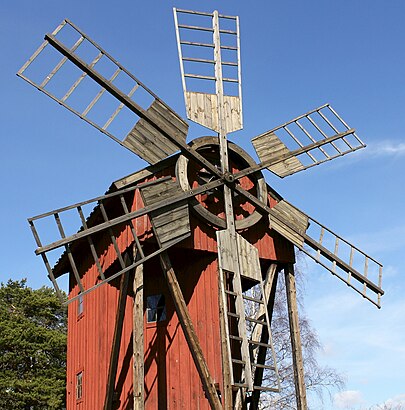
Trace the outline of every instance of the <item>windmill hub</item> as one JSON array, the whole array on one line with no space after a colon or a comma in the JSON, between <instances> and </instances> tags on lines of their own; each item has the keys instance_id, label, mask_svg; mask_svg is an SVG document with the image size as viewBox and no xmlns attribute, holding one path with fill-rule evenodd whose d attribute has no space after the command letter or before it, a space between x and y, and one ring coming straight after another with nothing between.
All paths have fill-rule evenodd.
<instances>
[{"instance_id":1,"label":"windmill hub","mask_svg":"<svg viewBox=\"0 0 405 410\"><path fill-rule=\"evenodd\" d=\"M248 191L263 202L267 204L267 187L263 176L261 172L256 173L240 179L236 180L234 174L244 169L255 165L254 159L245 151L240 147L232 142L228 142L230 169L221 176L221 180L228 185L233 185L238 184ZM223 198L222 189L218 189L203 195L197 196L192 208L197 214L212 225L221 228L226 228L226 222L223 213ZM200 167L194 162L189 161L189 159L181 154L176 164L176 177L182 189L186 191L218 178L205 169ZM236 229L240 230L248 228L255 224L260 220L262 215L251 205L247 203L245 199L236 194L235 200ZM195 139L188 144L205 158L218 168L220 164L219 142L217 137L206 136Z\"/></svg>"},{"instance_id":2,"label":"windmill hub","mask_svg":"<svg viewBox=\"0 0 405 410\"><path fill-rule=\"evenodd\" d=\"M235 178L233 174L230 172L225 172L223 175L222 179L225 183L232 184L235 182Z\"/></svg>"}]
</instances>

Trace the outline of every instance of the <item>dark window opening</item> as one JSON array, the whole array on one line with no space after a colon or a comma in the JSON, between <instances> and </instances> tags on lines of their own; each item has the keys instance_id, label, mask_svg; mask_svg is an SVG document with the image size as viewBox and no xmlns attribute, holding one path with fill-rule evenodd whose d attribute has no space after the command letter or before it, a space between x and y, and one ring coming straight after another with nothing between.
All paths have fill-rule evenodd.
<instances>
[{"instance_id":1,"label":"dark window opening","mask_svg":"<svg viewBox=\"0 0 405 410\"><path fill-rule=\"evenodd\" d=\"M84 306L83 307L84 301L84 296L81 294L79 294L78 301L78 308L77 312L78 316L82 315L83 314L83 310Z\"/></svg>"},{"instance_id":2,"label":"dark window opening","mask_svg":"<svg viewBox=\"0 0 405 410\"><path fill-rule=\"evenodd\" d=\"M147 322L149 323L153 322L157 322L166 320L166 312L165 299L164 295L152 295L147 297L146 305L147 315Z\"/></svg>"},{"instance_id":3,"label":"dark window opening","mask_svg":"<svg viewBox=\"0 0 405 410\"><path fill-rule=\"evenodd\" d=\"M83 395L83 373L82 371L76 374L76 399L78 400L82 399Z\"/></svg>"}]
</instances>

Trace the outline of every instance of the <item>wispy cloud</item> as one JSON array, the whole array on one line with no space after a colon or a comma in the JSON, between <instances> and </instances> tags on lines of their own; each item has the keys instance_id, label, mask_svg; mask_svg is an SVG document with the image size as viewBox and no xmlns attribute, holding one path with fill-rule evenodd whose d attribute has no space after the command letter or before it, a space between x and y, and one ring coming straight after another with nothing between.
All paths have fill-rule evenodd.
<instances>
[{"instance_id":1,"label":"wispy cloud","mask_svg":"<svg viewBox=\"0 0 405 410\"><path fill-rule=\"evenodd\" d=\"M395 406L405 405L405 394L401 394L387 400L382 404L379 406L380 408L384 406L391 408L395 408Z\"/></svg>"},{"instance_id":2,"label":"wispy cloud","mask_svg":"<svg viewBox=\"0 0 405 410\"><path fill-rule=\"evenodd\" d=\"M382 230L373 232L370 232L352 235L348 239L349 241L358 245L367 250L368 254L369 253L381 252L390 251L390 252L405 248L405 225L401 224L396 226L392 226L387 229Z\"/></svg>"},{"instance_id":3,"label":"wispy cloud","mask_svg":"<svg viewBox=\"0 0 405 410\"><path fill-rule=\"evenodd\" d=\"M319 358L321 362L337 368L348 376L348 387L356 387L363 386L360 390L364 393L381 382L374 369L384 369L385 382L394 385L396 381L396 376L402 372L402 364L405 360L405 328L403 320L403 313L405 309L405 300L402 298L386 300L383 309L378 311L364 302L358 297L342 290L321 297L307 306L307 311L317 327L320 339L326 347ZM402 393L401 389L397 394Z\"/></svg>"},{"instance_id":4,"label":"wispy cloud","mask_svg":"<svg viewBox=\"0 0 405 410\"><path fill-rule=\"evenodd\" d=\"M336 408L341 409L351 409L362 404L363 402L363 398L361 392L360 392L356 390L346 390L348 391L343 391L335 394L333 399L334 405Z\"/></svg>"},{"instance_id":5,"label":"wispy cloud","mask_svg":"<svg viewBox=\"0 0 405 410\"><path fill-rule=\"evenodd\" d=\"M400 394L388 399L381 403L370 406L366 406L366 403L361 392L357 390L347 390L334 394L333 399L333 404L336 409L366 410L366 409L370 410L391 409L403 409L405 404L405 394Z\"/></svg>"},{"instance_id":6,"label":"wispy cloud","mask_svg":"<svg viewBox=\"0 0 405 410\"><path fill-rule=\"evenodd\" d=\"M367 145L367 149L361 150L363 155L371 156L375 157L380 156L391 156L400 157L405 155L405 143L401 142L399 143L393 142L389 140L384 140L377 143L372 143Z\"/></svg>"},{"instance_id":7,"label":"wispy cloud","mask_svg":"<svg viewBox=\"0 0 405 410\"><path fill-rule=\"evenodd\" d=\"M397 159L405 157L405 142L395 142L391 140L387 139L374 143L367 143L367 148L358 150L354 154L346 155L338 160L334 161L331 161L330 168L331 169L335 170L346 167L348 162L355 163L362 161L366 159L385 158Z\"/></svg>"}]
</instances>

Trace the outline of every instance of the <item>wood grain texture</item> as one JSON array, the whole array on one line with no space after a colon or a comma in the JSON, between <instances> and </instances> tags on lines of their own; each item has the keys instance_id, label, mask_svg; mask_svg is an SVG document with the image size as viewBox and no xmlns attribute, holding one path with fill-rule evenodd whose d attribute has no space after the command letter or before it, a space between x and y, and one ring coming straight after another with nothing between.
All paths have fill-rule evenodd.
<instances>
[{"instance_id":1,"label":"wood grain texture","mask_svg":"<svg viewBox=\"0 0 405 410\"><path fill-rule=\"evenodd\" d=\"M279 222L276 218L270 218L271 227L276 230L286 238L297 246L302 247L304 243L304 235L308 227L309 223L308 217L296 208L291 205L287 202L282 200L272 208L276 215L276 216L280 216L283 220L286 220L296 229L294 230L284 224Z\"/></svg>"},{"instance_id":2,"label":"wood grain texture","mask_svg":"<svg viewBox=\"0 0 405 410\"><path fill-rule=\"evenodd\" d=\"M218 110L217 95L204 93L186 91L185 96L187 113L187 117L191 120L217 132L219 132L220 128L218 116ZM226 132L228 133L242 129L242 118L241 101L238 96L230 96L224 95L224 113L223 113Z\"/></svg>"},{"instance_id":3,"label":"wood grain texture","mask_svg":"<svg viewBox=\"0 0 405 410\"><path fill-rule=\"evenodd\" d=\"M134 296L133 313L133 384L134 406L134 410L143 410L145 397L144 386L144 306L143 299L144 301L143 265L139 265L135 270L133 285Z\"/></svg>"},{"instance_id":4,"label":"wood grain texture","mask_svg":"<svg viewBox=\"0 0 405 410\"><path fill-rule=\"evenodd\" d=\"M190 234L191 230L190 225L188 201L181 201L179 202L159 209L150 213L152 225L160 246L165 246L174 242L178 238ZM175 180L169 180L140 189L143 200L146 205L152 205L162 200L176 195L183 192Z\"/></svg>"},{"instance_id":5,"label":"wood grain texture","mask_svg":"<svg viewBox=\"0 0 405 410\"><path fill-rule=\"evenodd\" d=\"M164 159L178 151L178 147L163 134L151 123L145 119L141 118L136 124L123 141L124 145L143 159L151 164L154 164ZM154 100L147 112L152 120L168 134L177 140L184 142L186 137L188 128L186 123L172 111L167 108L158 100Z\"/></svg>"},{"instance_id":6,"label":"wood grain texture","mask_svg":"<svg viewBox=\"0 0 405 410\"><path fill-rule=\"evenodd\" d=\"M295 278L293 265L290 263L284 271L288 309L291 343L293 362L295 389L297 410L307 410L306 389L304 377L304 372L302 350L297 303Z\"/></svg>"},{"instance_id":7,"label":"wood grain texture","mask_svg":"<svg viewBox=\"0 0 405 410\"><path fill-rule=\"evenodd\" d=\"M261 162L275 160L290 152L283 142L278 138L276 134L271 132L263 134L253 139L252 143ZM295 157L291 157L267 168L280 177L284 177L292 174L304 169L303 164Z\"/></svg>"}]
</instances>

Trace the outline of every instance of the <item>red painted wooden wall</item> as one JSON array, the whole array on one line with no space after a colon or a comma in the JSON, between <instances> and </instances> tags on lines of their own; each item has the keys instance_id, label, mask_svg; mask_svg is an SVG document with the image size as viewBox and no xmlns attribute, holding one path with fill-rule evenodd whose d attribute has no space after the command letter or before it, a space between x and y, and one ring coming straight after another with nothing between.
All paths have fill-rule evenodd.
<instances>
[{"instance_id":1,"label":"red painted wooden wall","mask_svg":"<svg viewBox=\"0 0 405 410\"><path fill-rule=\"evenodd\" d=\"M209 407L162 274L158 258L144 263L144 299L151 295L164 294L166 302L166 320L148 324L144 313L145 394L146 408L151 409L165 408L208 409ZM67 409L94 410L103 409L119 289L119 278L84 296L83 313L78 314L78 302L70 303L68 312ZM217 250L214 229L190 212L192 232L190 237L168 252L178 278L192 319L212 376L222 389L222 377L219 324ZM127 298L125 317L116 382L119 398L119 409L133 409L132 337L133 297L132 291ZM263 269L272 261L294 262L294 253L292 245L270 229L266 223L259 223L241 234L258 248ZM81 257L80 271L84 284L93 285L98 281L98 273L91 256L86 254ZM111 245L107 246L107 240L101 236L96 244L102 267L114 271L115 253ZM134 221L134 226L141 241L147 244L151 236L151 225L146 215ZM132 237L128 228L124 228L116 235L119 248L123 251L132 245ZM82 398L76 399L77 375L81 372L83 381ZM135 191L132 210L144 207L139 192ZM72 279L70 296L76 296L78 291ZM277 202L269 196L270 207Z\"/></svg>"}]
</instances>

